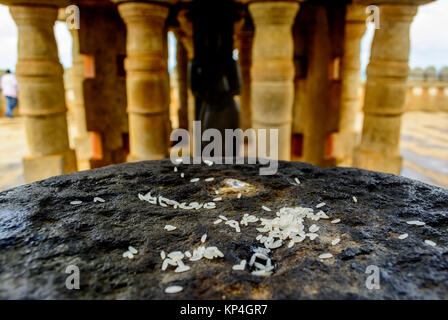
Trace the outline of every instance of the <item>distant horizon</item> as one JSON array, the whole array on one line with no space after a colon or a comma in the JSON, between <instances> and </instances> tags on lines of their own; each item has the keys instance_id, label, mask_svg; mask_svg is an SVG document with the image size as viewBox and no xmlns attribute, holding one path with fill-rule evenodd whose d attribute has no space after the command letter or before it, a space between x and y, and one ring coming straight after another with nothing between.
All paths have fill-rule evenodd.
<instances>
[{"instance_id":1,"label":"distant horizon","mask_svg":"<svg viewBox=\"0 0 448 320\"><path fill-rule=\"evenodd\" d=\"M411 42L411 50L409 58L409 65L411 69L418 67L425 69L428 67L435 67L438 71L443 67L448 65L448 36L445 34L448 29L448 20L445 16L448 11L448 1L438 0L429 4L419 7L419 10L411 26L410 34ZM8 7L4 5L0 5L0 44L0 70L10 69L14 72L17 59L17 28L12 18L9 13ZM59 55L61 63L65 69L72 67L72 37L64 22L58 21L55 25L55 35L58 46ZM365 80L365 70L369 60L371 43L374 33L374 26L370 23L361 42L361 76ZM169 55L168 67L171 73L176 65L176 40L171 32L169 35Z\"/></svg>"}]
</instances>

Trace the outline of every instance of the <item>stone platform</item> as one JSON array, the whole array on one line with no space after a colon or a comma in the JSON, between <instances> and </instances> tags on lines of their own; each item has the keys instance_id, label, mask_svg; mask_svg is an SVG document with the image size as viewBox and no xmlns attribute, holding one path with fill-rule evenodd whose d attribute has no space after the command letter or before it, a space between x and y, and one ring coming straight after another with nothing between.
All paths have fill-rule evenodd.
<instances>
[{"instance_id":1,"label":"stone platform","mask_svg":"<svg viewBox=\"0 0 448 320\"><path fill-rule=\"evenodd\" d=\"M168 160L123 164L60 176L16 188L0 193L0 299L11 299L301 299L448 299L448 190L435 187L397 176L348 168L321 169L304 163L280 162L277 176L258 176L259 167L254 165L178 165L178 172L173 171L174 165ZM254 249L262 245L257 241L259 222L242 225L239 233L225 223L213 224L220 214L240 222L245 213L272 220L279 208L298 206L322 210L330 217L314 222L320 228L314 240L308 239L289 248L286 243L268 253L275 267L271 276L256 276L248 266L244 271L231 270L242 259L249 261ZM201 244L200 237L206 233L207 237L204 245L217 247L225 256L211 260L183 261L192 269L176 274L172 266L163 272L160 252L192 251ZM210 202L219 195L223 201L216 201L216 209L188 210L157 205L140 200L138 195L149 192L180 202ZM65 272L68 265L76 265L80 271L80 290L68 290L65 285L68 276ZM366 269L371 264L380 269L380 289L366 289ZM130 245L139 250L132 260L122 256ZM172 285L183 286L183 291L173 294L165 294L165 288ZM406 223L414 220L425 222L423 227ZM322 253L331 253L334 257L327 259L318 258ZM175 231L164 230L166 224L177 226ZM397 238L405 232L409 235L405 240ZM330 245L335 238L342 239L337 245ZM95 197L101 197L106 202L93 202ZM321 202L327 203L321 209L314 208ZM425 240L432 240L437 246L428 245ZM263 210L262 205L271 208L270 212ZM189 182L193 178L200 178L199 182ZM335 219L340 219L340 223L330 223ZM204 180L214 176L213 182ZM70 204L80 200L82 204Z\"/></svg>"}]
</instances>

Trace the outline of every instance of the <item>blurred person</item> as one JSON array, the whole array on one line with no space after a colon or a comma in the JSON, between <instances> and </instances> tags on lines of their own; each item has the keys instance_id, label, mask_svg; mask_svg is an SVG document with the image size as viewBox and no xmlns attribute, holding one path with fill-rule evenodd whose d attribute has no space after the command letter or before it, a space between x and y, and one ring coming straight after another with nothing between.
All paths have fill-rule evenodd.
<instances>
[{"instance_id":1,"label":"blurred person","mask_svg":"<svg viewBox=\"0 0 448 320\"><path fill-rule=\"evenodd\" d=\"M12 113L13 109L17 107L17 103L18 103L17 99L18 87L16 76L9 71L11 70L7 70L5 74L2 77L0 83L2 94L6 99L6 103L7 109L4 115L10 118L13 117Z\"/></svg>"}]
</instances>

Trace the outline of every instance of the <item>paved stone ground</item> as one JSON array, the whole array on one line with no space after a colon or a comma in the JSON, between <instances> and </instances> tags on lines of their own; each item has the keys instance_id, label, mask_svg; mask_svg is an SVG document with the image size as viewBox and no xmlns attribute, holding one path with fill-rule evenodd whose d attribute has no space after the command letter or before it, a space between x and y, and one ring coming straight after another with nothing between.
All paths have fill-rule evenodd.
<instances>
[{"instance_id":1,"label":"paved stone ground","mask_svg":"<svg viewBox=\"0 0 448 320\"><path fill-rule=\"evenodd\" d=\"M448 113L443 113L410 112L403 115L401 146L401 153L404 158L403 176L421 181L427 183L448 188ZM0 191L23 184L23 174L21 166L21 158L27 154L27 147L24 127L22 119L16 118L12 120L0 117Z\"/></svg>"}]
</instances>

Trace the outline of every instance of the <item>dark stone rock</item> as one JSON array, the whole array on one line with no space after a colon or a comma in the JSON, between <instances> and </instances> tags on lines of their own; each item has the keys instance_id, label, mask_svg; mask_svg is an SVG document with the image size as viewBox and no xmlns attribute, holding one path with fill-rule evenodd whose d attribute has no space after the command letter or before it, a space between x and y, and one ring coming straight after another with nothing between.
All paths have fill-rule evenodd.
<instances>
[{"instance_id":1,"label":"dark stone rock","mask_svg":"<svg viewBox=\"0 0 448 320\"><path fill-rule=\"evenodd\" d=\"M359 299L380 298L389 299L448 298L448 191L397 176L348 168L321 169L304 163L280 162L278 174L271 176L258 176L259 167L254 165L179 165L179 172L186 173L183 180L168 160L118 165L56 177L0 193L0 298L115 299L120 298L153 299L180 298L207 299L211 298L322 299ZM239 221L245 213L274 218L275 213L261 210L262 204L274 209L286 206L314 206L322 201L328 203L323 209L332 219L341 218L340 224L332 224L327 220L319 220L319 237L312 241L308 239L289 250L285 245L269 254L276 266L270 277L257 277L246 271L233 271L231 267L242 259L248 259L259 244L256 240L258 223L251 223L238 234L225 224L212 225L220 213ZM207 245L216 245L224 254L224 258L194 262L184 260L192 270L175 274L173 268L161 272L160 251L191 250L198 245L203 233L208 233ZM223 201L217 203L217 209L188 211L153 205L138 199L138 193L152 192L179 201L209 201L215 197L214 187L220 188ZM81 276L81 290L68 290L65 286L67 265L78 265ZM370 265L379 266L381 273L380 290L366 289L366 268ZM240 200L225 182L226 178L235 178L250 184ZM121 256L130 244L140 251L132 261ZM185 287L181 293L170 295L163 293L166 286L174 284ZM427 223L422 227L407 225L408 220L420 220ZM331 252L335 258L322 260L317 257L324 252ZM163 229L166 224L178 226L176 230L168 232ZM337 246L328 243L337 236L342 240ZM437 243L436 247L425 245L425 238ZM403 241L396 237L404 232L410 236ZM92 202L96 196L106 199L104 203ZM189 183L192 177L201 177L201 182ZM70 205L73 200L83 200L82 205ZM203 182L206 177L215 177L214 182ZM294 176L301 180L301 185L294 185ZM353 203L352 196L357 196L358 203Z\"/></svg>"}]
</instances>

